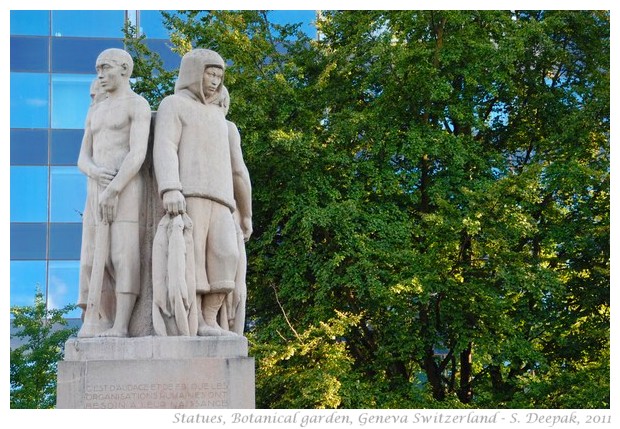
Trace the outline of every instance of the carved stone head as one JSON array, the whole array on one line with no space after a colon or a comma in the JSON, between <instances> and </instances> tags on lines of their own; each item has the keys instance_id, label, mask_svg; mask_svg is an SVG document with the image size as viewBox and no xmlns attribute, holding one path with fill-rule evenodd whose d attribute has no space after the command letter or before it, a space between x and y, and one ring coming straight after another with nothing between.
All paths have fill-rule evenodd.
<instances>
[{"instance_id":1,"label":"carved stone head","mask_svg":"<svg viewBox=\"0 0 620 429\"><path fill-rule=\"evenodd\" d=\"M175 86L175 93L185 90L190 91L195 98L203 104L207 104L212 100L219 99L223 84L225 67L225 63L221 56L214 51L207 49L193 49L183 56L179 71L178 79Z\"/></svg>"}]
</instances>

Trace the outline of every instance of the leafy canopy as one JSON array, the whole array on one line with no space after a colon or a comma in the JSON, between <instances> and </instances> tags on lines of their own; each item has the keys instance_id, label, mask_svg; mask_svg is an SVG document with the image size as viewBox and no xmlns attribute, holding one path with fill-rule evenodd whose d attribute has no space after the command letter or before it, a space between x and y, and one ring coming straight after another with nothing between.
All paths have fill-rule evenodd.
<instances>
[{"instance_id":1,"label":"leafy canopy","mask_svg":"<svg viewBox=\"0 0 620 429\"><path fill-rule=\"evenodd\" d=\"M17 330L13 336L21 340L22 344L10 351L10 408L37 409L54 408L56 403L57 363L63 359L63 348L66 341L77 332L77 328L66 328L67 322L64 315L73 310L74 306L67 306L61 309L46 309L46 303L42 292L37 289L33 306L13 306L10 310L13 317L12 324Z\"/></svg>"}]
</instances>

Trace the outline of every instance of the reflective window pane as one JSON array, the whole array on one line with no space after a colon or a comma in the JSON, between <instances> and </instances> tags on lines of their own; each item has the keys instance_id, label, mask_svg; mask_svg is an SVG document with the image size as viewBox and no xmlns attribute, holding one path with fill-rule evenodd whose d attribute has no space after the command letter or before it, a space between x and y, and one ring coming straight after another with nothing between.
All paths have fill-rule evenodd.
<instances>
[{"instance_id":1,"label":"reflective window pane","mask_svg":"<svg viewBox=\"0 0 620 429\"><path fill-rule=\"evenodd\" d=\"M168 31L163 24L163 18L159 10L139 10L140 34L145 34L149 38L169 39L169 35ZM174 11L166 11L170 13Z\"/></svg>"},{"instance_id":2,"label":"reflective window pane","mask_svg":"<svg viewBox=\"0 0 620 429\"><path fill-rule=\"evenodd\" d=\"M40 37L11 37L10 44L10 65L11 71L22 71L45 72L49 71L49 61L48 38Z\"/></svg>"},{"instance_id":3,"label":"reflective window pane","mask_svg":"<svg viewBox=\"0 0 620 429\"><path fill-rule=\"evenodd\" d=\"M10 166L10 218L11 222L47 222L47 195L48 167L22 166Z\"/></svg>"},{"instance_id":4,"label":"reflective window pane","mask_svg":"<svg viewBox=\"0 0 620 429\"><path fill-rule=\"evenodd\" d=\"M10 159L11 165L46 165L48 161L48 131L41 129L11 129L10 140Z\"/></svg>"},{"instance_id":5,"label":"reflective window pane","mask_svg":"<svg viewBox=\"0 0 620 429\"><path fill-rule=\"evenodd\" d=\"M79 37L107 37L122 38L124 25L125 13L123 10L57 10L52 12L52 35L58 37L76 36Z\"/></svg>"},{"instance_id":6,"label":"reflective window pane","mask_svg":"<svg viewBox=\"0 0 620 429\"><path fill-rule=\"evenodd\" d=\"M50 26L49 21L50 12L46 10L10 10L10 31L11 35L37 35L44 36L49 35Z\"/></svg>"},{"instance_id":7,"label":"reflective window pane","mask_svg":"<svg viewBox=\"0 0 620 429\"><path fill-rule=\"evenodd\" d=\"M11 260L44 260L46 257L46 247L47 223L11 223L10 231L10 256Z\"/></svg>"},{"instance_id":8,"label":"reflective window pane","mask_svg":"<svg viewBox=\"0 0 620 429\"><path fill-rule=\"evenodd\" d=\"M74 75L56 74L52 76L52 128L77 129L83 129L87 112L91 101L89 93L91 82L95 79L95 75Z\"/></svg>"},{"instance_id":9,"label":"reflective window pane","mask_svg":"<svg viewBox=\"0 0 620 429\"><path fill-rule=\"evenodd\" d=\"M41 292L45 293L46 285L46 261L10 261L10 306L29 306L34 304L34 299L37 288L38 287Z\"/></svg>"},{"instance_id":10,"label":"reflective window pane","mask_svg":"<svg viewBox=\"0 0 620 429\"><path fill-rule=\"evenodd\" d=\"M167 70L179 69L181 58L178 53L171 51L171 43L167 40L156 40L146 39L145 42L149 49L159 54L163 62L163 67Z\"/></svg>"},{"instance_id":11,"label":"reflective window pane","mask_svg":"<svg viewBox=\"0 0 620 429\"><path fill-rule=\"evenodd\" d=\"M126 10L126 19L131 26L136 26L137 24L137 19L138 11L136 10Z\"/></svg>"},{"instance_id":12,"label":"reflective window pane","mask_svg":"<svg viewBox=\"0 0 620 429\"><path fill-rule=\"evenodd\" d=\"M83 129L67 130L62 129L58 130L54 128L51 132L51 164L56 165L77 165L83 134Z\"/></svg>"},{"instance_id":13,"label":"reflective window pane","mask_svg":"<svg viewBox=\"0 0 620 429\"><path fill-rule=\"evenodd\" d=\"M95 73L96 60L99 54L104 50L110 48L123 48L123 42L119 39L114 40L106 39L60 38L52 38L51 45L52 54L51 63L51 68L54 73Z\"/></svg>"},{"instance_id":14,"label":"reflective window pane","mask_svg":"<svg viewBox=\"0 0 620 429\"><path fill-rule=\"evenodd\" d=\"M82 214L85 206L86 194L86 176L80 172L77 167L51 167L51 222L82 222Z\"/></svg>"},{"instance_id":15,"label":"reflective window pane","mask_svg":"<svg viewBox=\"0 0 620 429\"><path fill-rule=\"evenodd\" d=\"M53 309L60 309L70 304L74 304L77 302L79 286L79 261L50 261L49 266L48 295L48 308ZM64 318L79 318L81 314L81 310L77 308L65 314Z\"/></svg>"},{"instance_id":16,"label":"reflective window pane","mask_svg":"<svg viewBox=\"0 0 620 429\"><path fill-rule=\"evenodd\" d=\"M41 73L20 73L12 72L10 83L10 103L11 107L10 122L10 128L48 128L49 122L48 116L49 96L49 75Z\"/></svg>"},{"instance_id":17,"label":"reflective window pane","mask_svg":"<svg viewBox=\"0 0 620 429\"><path fill-rule=\"evenodd\" d=\"M50 254L49 259L62 260L80 260L81 245L82 223L52 223L50 226Z\"/></svg>"}]
</instances>

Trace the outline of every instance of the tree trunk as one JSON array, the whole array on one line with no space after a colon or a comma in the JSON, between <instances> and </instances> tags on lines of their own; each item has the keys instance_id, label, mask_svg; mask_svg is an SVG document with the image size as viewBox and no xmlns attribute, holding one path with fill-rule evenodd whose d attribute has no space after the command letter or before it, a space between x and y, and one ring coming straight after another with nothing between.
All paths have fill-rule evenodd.
<instances>
[{"instance_id":1,"label":"tree trunk","mask_svg":"<svg viewBox=\"0 0 620 429\"><path fill-rule=\"evenodd\" d=\"M460 353L460 364L461 368L460 375L460 385L457 394L460 401L465 404L470 403L473 397L473 392L471 380L472 368L472 343L470 342L467 348Z\"/></svg>"},{"instance_id":2,"label":"tree trunk","mask_svg":"<svg viewBox=\"0 0 620 429\"><path fill-rule=\"evenodd\" d=\"M441 378L441 374L435 360L434 355L434 350L432 347L428 347L425 351L424 362L424 369L427 375L428 381L431 385L433 397L439 401L443 401L445 398L445 390Z\"/></svg>"},{"instance_id":3,"label":"tree trunk","mask_svg":"<svg viewBox=\"0 0 620 429\"><path fill-rule=\"evenodd\" d=\"M433 344L428 343L425 347L422 366L427 376L428 382L430 383L434 399L440 401L444 400L446 395L444 386L442 382L441 371L435 360L435 352ZM429 324L428 309L425 307L420 310L421 332L424 339L429 339Z\"/></svg>"}]
</instances>

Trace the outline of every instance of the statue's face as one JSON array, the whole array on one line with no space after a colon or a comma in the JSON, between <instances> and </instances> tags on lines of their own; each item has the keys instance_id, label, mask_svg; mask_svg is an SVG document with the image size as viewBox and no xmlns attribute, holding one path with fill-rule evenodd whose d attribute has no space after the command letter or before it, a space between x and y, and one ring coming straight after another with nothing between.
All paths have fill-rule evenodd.
<instances>
[{"instance_id":1,"label":"statue's face","mask_svg":"<svg viewBox=\"0 0 620 429\"><path fill-rule=\"evenodd\" d=\"M93 104L98 102L101 101L107 97L107 95L106 91L102 88L98 78L91 83L90 89L90 93L91 101Z\"/></svg>"},{"instance_id":2,"label":"statue's face","mask_svg":"<svg viewBox=\"0 0 620 429\"><path fill-rule=\"evenodd\" d=\"M98 80L101 88L108 93L116 91L123 83L125 79L125 68L113 59L104 57L104 58L97 58L96 68Z\"/></svg>"},{"instance_id":3,"label":"statue's face","mask_svg":"<svg viewBox=\"0 0 620 429\"><path fill-rule=\"evenodd\" d=\"M203 76L202 87L205 98L209 99L213 96L222 82L224 72L221 68L217 67L206 67Z\"/></svg>"}]
</instances>

